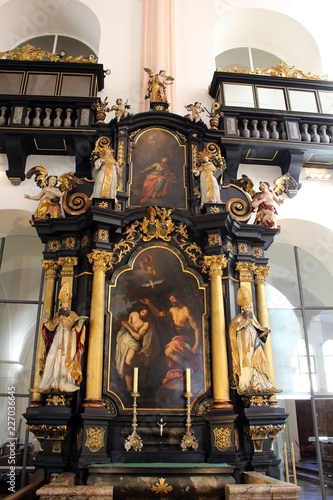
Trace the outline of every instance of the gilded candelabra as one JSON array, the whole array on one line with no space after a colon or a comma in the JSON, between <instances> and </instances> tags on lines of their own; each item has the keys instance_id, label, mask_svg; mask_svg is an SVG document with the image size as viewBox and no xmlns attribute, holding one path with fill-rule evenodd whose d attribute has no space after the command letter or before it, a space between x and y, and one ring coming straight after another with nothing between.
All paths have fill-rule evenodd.
<instances>
[{"instance_id":1,"label":"gilded candelabra","mask_svg":"<svg viewBox=\"0 0 333 500\"><path fill-rule=\"evenodd\" d=\"M137 398L141 395L137 392L132 392L130 397L133 397L133 409L132 428L133 430L131 434L127 436L124 446L127 452L128 451L132 448L135 451L141 451L143 446L142 440L138 433L137 432Z\"/></svg>"},{"instance_id":2,"label":"gilded candelabra","mask_svg":"<svg viewBox=\"0 0 333 500\"><path fill-rule=\"evenodd\" d=\"M182 449L182 451L187 451L187 449L192 447L195 451L198 449L199 445L193 431L190 430L192 425L191 420L191 398L193 394L189 391L188 390L184 393L184 397L187 401L187 409L186 428L186 432L183 436L180 445Z\"/></svg>"}]
</instances>

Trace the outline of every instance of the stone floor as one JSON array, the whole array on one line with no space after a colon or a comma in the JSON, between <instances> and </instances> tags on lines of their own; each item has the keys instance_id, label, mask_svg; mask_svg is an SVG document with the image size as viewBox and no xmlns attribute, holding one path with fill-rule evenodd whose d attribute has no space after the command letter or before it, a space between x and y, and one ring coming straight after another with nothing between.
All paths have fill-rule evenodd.
<instances>
[{"instance_id":1,"label":"stone floor","mask_svg":"<svg viewBox=\"0 0 333 500\"><path fill-rule=\"evenodd\" d=\"M299 495L299 500L323 500L321 489L319 484L317 484L303 480L298 480L297 483L302 489L302 491ZM325 490L326 500L333 500L333 488L326 488Z\"/></svg>"}]
</instances>

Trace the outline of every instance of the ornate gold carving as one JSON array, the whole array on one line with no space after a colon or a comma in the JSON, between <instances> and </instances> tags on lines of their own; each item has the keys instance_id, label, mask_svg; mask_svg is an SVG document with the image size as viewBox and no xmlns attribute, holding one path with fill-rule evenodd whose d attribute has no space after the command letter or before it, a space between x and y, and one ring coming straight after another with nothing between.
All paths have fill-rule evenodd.
<instances>
[{"instance_id":1,"label":"ornate gold carving","mask_svg":"<svg viewBox=\"0 0 333 500\"><path fill-rule=\"evenodd\" d=\"M80 246L82 247L80 248L83 248L87 246L89 244L90 240L90 236L88 235L84 235L81 240Z\"/></svg>"},{"instance_id":2,"label":"ornate gold carving","mask_svg":"<svg viewBox=\"0 0 333 500\"><path fill-rule=\"evenodd\" d=\"M227 261L226 256L224 254L220 255L204 256L204 260L203 267L202 271L205 273L209 273L210 277L215 274L222 276L223 272L222 269L226 268L227 266Z\"/></svg>"},{"instance_id":3,"label":"ornate gold carving","mask_svg":"<svg viewBox=\"0 0 333 500\"><path fill-rule=\"evenodd\" d=\"M213 206L211 207L210 208L210 213L219 213L221 212L221 208L217 206Z\"/></svg>"},{"instance_id":4,"label":"ornate gold carving","mask_svg":"<svg viewBox=\"0 0 333 500\"><path fill-rule=\"evenodd\" d=\"M210 246L221 245L222 245L222 239L220 234L218 233L208 234L208 243Z\"/></svg>"},{"instance_id":5,"label":"ornate gold carving","mask_svg":"<svg viewBox=\"0 0 333 500\"><path fill-rule=\"evenodd\" d=\"M186 224L182 223L174 224L174 229L176 233L173 238L177 245L181 248L183 252L187 254L194 264L196 266L199 268L202 268L203 262L203 255L200 247L195 243L190 243L187 241L188 237L187 228Z\"/></svg>"},{"instance_id":6,"label":"ornate gold carving","mask_svg":"<svg viewBox=\"0 0 333 500\"><path fill-rule=\"evenodd\" d=\"M262 69L257 68L256 70L240 69L235 66L233 69L224 70L220 68L217 68L217 71L239 73L246 74L269 75L269 76L278 77L293 78L302 79L323 80L327 80L327 75L321 76L309 73L305 73L300 70L296 69L295 70L295 66L287 66L284 62L280 61L276 66L272 66L268 68Z\"/></svg>"},{"instance_id":7,"label":"ornate gold carving","mask_svg":"<svg viewBox=\"0 0 333 500\"><path fill-rule=\"evenodd\" d=\"M77 450L80 451L82 447L83 443L83 428L79 428L77 432L77 437L76 442Z\"/></svg>"},{"instance_id":8,"label":"ornate gold carving","mask_svg":"<svg viewBox=\"0 0 333 500\"><path fill-rule=\"evenodd\" d=\"M142 130L140 128L134 131L130 134L129 135L129 139L130 137L131 145L130 143L131 151L136 146L134 142L133 141L133 140L137 134Z\"/></svg>"},{"instance_id":9,"label":"ornate gold carving","mask_svg":"<svg viewBox=\"0 0 333 500\"><path fill-rule=\"evenodd\" d=\"M61 246L61 242L58 240L49 240L47 244L47 249L50 251L55 252L59 250L60 250Z\"/></svg>"},{"instance_id":10,"label":"ornate gold carving","mask_svg":"<svg viewBox=\"0 0 333 500\"><path fill-rule=\"evenodd\" d=\"M252 255L255 257L262 257L264 254L263 248L259 246L253 246L252 249Z\"/></svg>"},{"instance_id":11,"label":"ornate gold carving","mask_svg":"<svg viewBox=\"0 0 333 500\"><path fill-rule=\"evenodd\" d=\"M265 284L266 282L266 278L269 273L270 267L268 266L256 266L254 270L255 280L255 284Z\"/></svg>"},{"instance_id":12,"label":"ornate gold carving","mask_svg":"<svg viewBox=\"0 0 333 500\"><path fill-rule=\"evenodd\" d=\"M249 220L252 214L252 210L251 203L250 199L245 200L240 198L233 198L228 200L225 207L226 212L230 213L233 218L240 221L245 221ZM222 190L227 188L229 186L222 186ZM233 186L233 187L237 189L237 186ZM247 193L242 193L245 194ZM222 196L223 198L223 193Z\"/></svg>"},{"instance_id":13,"label":"ornate gold carving","mask_svg":"<svg viewBox=\"0 0 333 500\"><path fill-rule=\"evenodd\" d=\"M59 257L58 262L59 266L62 268L61 275L63 277L67 276L68 277L73 277L74 275L74 271L73 267L77 265L78 261L77 257Z\"/></svg>"},{"instance_id":14,"label":"ornate gold carving","mask_svg":"<svg viewBox=\"0 0 333 500\"><path fill-rule=\"evenodd\" d=\"M90 427L86 429L86 440L85 445L90 451L94 453L98 451L104 446L104 442L105 430L102 428L95 427L95 428Z\"/></svg>"},{"instance_id":15,"label":"ornate gold carving","mask_svg":"<svg viewBox=\"0 0 333 500\"><path fill-rule=\"evenodd\" d=\"M103 241L108 242L109 240L109 231L105 229L98 229L96 237L97 239L97 241Z\"/></svg>"},{"instance_id":16,"label":"ornate gold carving","mask_svg":"<svg viewBox=\"0 0 333 500\"><path fill-rule=\"evenodd\" d=\"M255 264L248 262L237 262L236 265L236 269L239 273L241 282L251 282L253 281L252 274L255 268Z\"/></svg>"},{"instance_id":17,"label":"ornate gold carving","mask_svg":"<svg viewBox=\"0 0 333 500\"><path fill-rule=\"evenodd\" d=\"M217 428L213 429L214 436L215 440L214 445L219 451L223 452L232 447L231 435L231 431L230 428L224 427L226 428Z\"/></svg>"},{"instance_id":18,"label":"ornate gold carving","mask_svg":"<svg viewBox=\"0 0 333 500\"><path fill-rule=\"evenodd\" d=\"M50 481L52 482L54 480L58 477L59 477L60 474L58 473L52 473L50 477Z\"/></svg>"},{"instance_id":19,"label":"ornate gold carving","mask_svg":"<svg viewBox=\"0 0 333 500\"><path fill-rule=\"evenodd\" d=\"M251 395L249 402L251 406L257 406L261 407L265 406L269 406L269 400L271 396L271 394L267 395Z\"/></svg>"},{"instance_id":20,"label":"ornate gold carving","mask_svg":"<svg viewBox=\"0 0 333 500\"><path fill-rule=\"evenodd\" d=\"M243 242L242 242L238 244L238 252L241 253L245 254L248 253L248 244L247 244Z\"/></svg>"},{"instance_id":21,"label":"ornate gold carving","mask_svg":"<svg viewBox=\"0 0 333 500\"><path fill-rule=\"evenodd\" d=\"M261 453L263 450L263 445L264 441L270 439L270 434L274 433L274 427L273 425L269 425L261 426L257 425L259 426L249 426L248 428L248 432L252 441L253 441L254 447L254 452L257 453Z\"/></svg>"},{"instance_id":22,"label":"ornate gold carving","mask_svg":"<svg viewBox=\"0 0 333 500\"><path fill-rule=\"evenodd\" d=\"M45 426L37 425L26 425L26 429L30 432L32 433L39 443L41 450L42 452L43 450L44 432L45 431L41 428Z\"/></svg>"},{"instance_id":23,"label":"ornate gold carving","mask_svg":"<svg viewBox=\"0 0 333 500\"><path fill-rule=\"evenodd\" d=\"M30 44L27 44L22 47L11 50L4 52L0 52L0 59L22 60L37 61L48 60L54 62L60 62L83 63L97 63L99 58L85 58L81 55L77 57L70 56L62 57L56 53L51 53L47 51L35 47Z\"/></svg>"},{"instance_id":24,"label":"ornate gold carving","mask_svg":"<svg viewBox=\"0 0 333 500\"><path fill-rule=\"evenodd\" d=\"M63 245L65 249L74 249L75 247L76 242L76 238L72 236L68 236L70 237L66 237L63 241Z\"/></svg>"},{"instance_id":25,"label":"ornate gold carving","mask_svg":"<svg viewBox=\"0 0 333 500\"><path fill-rule=\"evenodd\" d=\"M164 478L159 478L158 482L154 484L151 488L151 491L155 493L157 494L155 495L166 495L174 490L172 486L168 484Z\"/></svg>"},{"instance_id":26,"label":"ornate gold carving","mask_svg":"<svg viewBox=\"0 0 333 500\"><path fill-rule=\"evenodd\" d=\"M140 225L140 229L144 235L142 238L144 242L150 241L155 238L163 240L169 242L171 239L170 233L174 230L174 224L171 218L169 217L173 210L174 209L167 209L164 207L161 208L157 207L149 207L147 210L147 217L144 218Z\"/></svg>"},{"instance_id":27,"label":"ornate gold carving","mask_svg":"<svg viewBox=\"0 0 333 500\"><path fill-rule=\"evenodd\" d=\"M27 430L33 433L35 437L39 442L42 450L43 440L51 441L52 449L52 453L60 453L62 448L62 443L65 439L69 432L69 428L65 425L58 426L36 425L27 425Z\"/></svg>"},{"instance_id":28,"label":"ornate gold carving","mask_svg":"<svg viewBox=\"0 0 333 500\"><path fill-rule=\"evenodd\" d=\"M119 166L118 170L117 183L117 191L123 191L124 187L123 178L123 169L125 161L125 142L123 141L119 141L118 144L118 160Z\"/></svg>"},{"instance_id":29,"label":"ornate gold carving","mask_svg":"<svg viewBox=\"0 0 333 500\"><path fill-rule=\"evenodd\" d=\"M65 395L51 395L46 398L47 406L66 406L66 402Z\"/></svg>"},{"instance_id":30,"label":"ornate gold carving","mask_svg":"<svg viewBox=\"0 0 333 500\"><path fill-rule=\"evenodd\" d=\"M81 192L77 192L71 193L68 189L64 195L62 202L63 208L66 213L70 215L79 215L85 213L88 209L91 204L91 200L89 198L85 193Z\"/></svg>"},{"instance_id":31,"label":"ornate gold carving","mask_svg":"<svg viewBox=\"0 0 333 500\"><path fill-rule=\"evenodd\" d=\"M104 271L105 272L108 270L112 269L113 265L113 253L111 252L101 251L97 249L93 249L91 253L87 255L89 263L93 265L93 272L100 270Z\"/></svg>"},{"instance_id":32,"label":"ornate gold carving","mask_svg":"<svg viewBox=\"0 0 333 500\"><path fill-rule=\"evenodd\" d=\"M49 260L43 260L42 262L42 266L45 271L45 279L54 281L56 279L57 275L57 271L59 267L58 263L57 261Z\"/></svg>"},{"instance_id":33,"label":"ornate gold carving","mask_svg":"<svg viewBox=\"0 0 333 500\"><path fill-rule=\"evenodd\" d=\"M107 209L109 207L109 203L106 201L101 201L100 203L99 201L98 207L102 209Z\"/></svg>"}]
</instances>

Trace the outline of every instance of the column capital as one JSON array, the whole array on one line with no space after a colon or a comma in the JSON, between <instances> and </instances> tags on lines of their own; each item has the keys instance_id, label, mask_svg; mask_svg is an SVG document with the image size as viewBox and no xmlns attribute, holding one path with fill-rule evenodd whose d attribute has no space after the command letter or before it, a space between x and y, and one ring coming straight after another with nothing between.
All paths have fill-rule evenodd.
<instances>
[{"instance_id":1,"label":"column capital","mask_svg":"<svg viewBox=\"0 0 333 500\"><path fill-rule=\"evenodd\" d=\"M59 267L59 265L57 261L51 260L43 260L42 262L42 266L45 271L45 279L48 280L55 280L57 276L57 271Z\"/></svg>"},{"instance_id":2,"label":"column capital","mask_svg":"<svg viewBox=\"0 0 333 500\"><path fill-rule=\"evenodd\" d=\"M255 282L255 284L265 284L267 275L269 274L270 268L269 266L256 266L254 270Z\"/></svg>"},{"instance_id":3,"label":"column capital","mask_svg":"<svg viewBox=\"0 0 333 500\"><path fill-rule=\"evenodd\" d=\"M69 256L65 257L59 257L58 259L58 263L61 268L62 268L61 275L62 276L73 276L74 274L74 269L73 271L74 266L76 266L78 262L78 258L76 257L72 257Z\"/></svg>"},{"instance_id":4,"label":"column capital","mask_svg":"<svg viewBox=\"0 0 333 500\"><path fill-rule=\"evenodd\" d=\"M239 272L240 276L240 281L243 282L252 282L253 278L252 274L255 268L255 264L250 262L237 262L236 265L236 270Z\"/></svg>"},{"instance_id":5,"label":"column capital","mask_svg":"<svg viewBox=\"0 0 333 500\"><path fill-rule=\"evenodd\" d=\"M218 275L222 276L222 269L226 268L228 262L226 257L223 253L222 255L216 255L204 256L203 268L203 272L208 272L210 276L218 274Z\"/></svg>"},{"instance_id":6,"label":"column capital","mask_svg":"<svg viewBox=\"0 0 333 500\"><path fill-rule=\"evenodd\" d=\"M91 253L87 255L89 263L93 265L93 272L98 271L96 270L101 270L105 272L113 267L113 252L102 251L97 249L93 249Z\"/></svg>"}]
</instances>

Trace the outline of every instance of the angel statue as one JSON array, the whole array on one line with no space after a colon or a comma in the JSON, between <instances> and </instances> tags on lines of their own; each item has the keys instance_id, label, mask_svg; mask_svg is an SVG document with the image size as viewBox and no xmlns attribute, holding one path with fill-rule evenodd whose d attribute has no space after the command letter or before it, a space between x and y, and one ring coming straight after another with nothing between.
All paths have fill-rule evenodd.
<instances>
[{"instance_id":1,"label":"angel statue","mask_svg":"<svg viewBox=\"0 0 333 500\"><path fill-rule=\"evenodd\" d=\"M254 224L261 225L271 228L276 228L280 230L280 226L277 225L276 220L276 216L278 213L275 204L280 205L285 201L280 196L284 193L291 197L297 193L297 182L288 174L287 174L275 179L273 189L270 189L270 184L265 181L259 181L259 191L254 194L252 201L252 209L256 212Z\"/></svg>"},{"instance_id":2,"label":"angel statue","mask_svg":"<svg viewBox=\"0 0 333 500\"><path fill-rule=\"evenodd\" d=\"M149 68L143 68L148 73L149 77L147 88L147 94L144 99L150 99L151 102L167 102L166 86L174 83L174 77L166 75L166 70L160 70L158 74L154 74L154 72Z\"/></svg>"},{"instance_id":3,"label":"angel statue","mask_svg":"<svg viewBox=\"0 0 333 500\"><path fill-rule=\"evenodd\" d=\"M60 201L66 191L72 189L75 183L79 183L79 179L75 177L74 172L63 174L61 176L49 175L45 166L41 164L32 168L27 172L26 177L29 179L35 176L36 185L42 189L38 195L33 196L26 194L23 196L27 199L39 201L38 207L37 208L33 215L33 219L40 220L61 217L62 213Z\"/></svg>"},{"instance_id":4,"label":"angel statue","mask_svg":"<svg viewBox=\"0 0 333 500\"><path fill-rule=\"evenodd\" d=\"M196 101L194 104L190 104L185 106L185 109L190 112L190 113L185 116L185 117L190 119L191 121L198 122L202 121L200 114L205 110L202 107L200 102Z\"/></svg>"}]
</instances>

